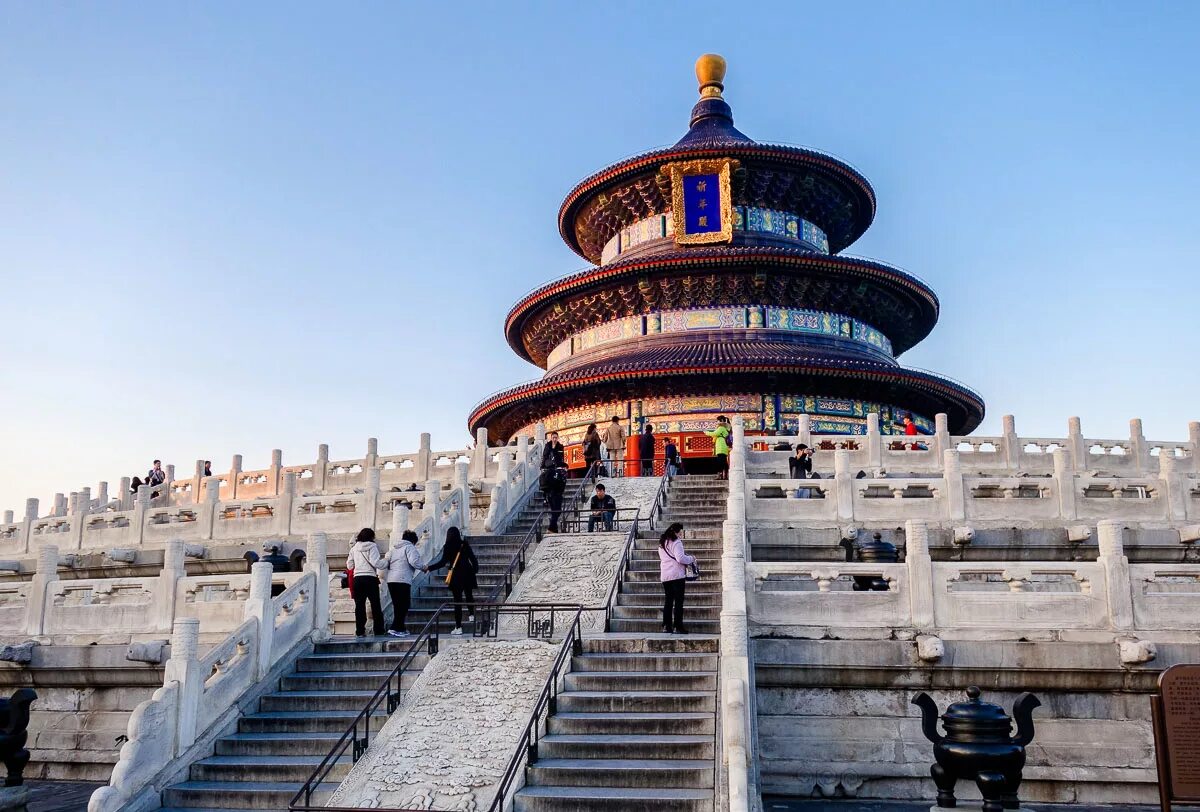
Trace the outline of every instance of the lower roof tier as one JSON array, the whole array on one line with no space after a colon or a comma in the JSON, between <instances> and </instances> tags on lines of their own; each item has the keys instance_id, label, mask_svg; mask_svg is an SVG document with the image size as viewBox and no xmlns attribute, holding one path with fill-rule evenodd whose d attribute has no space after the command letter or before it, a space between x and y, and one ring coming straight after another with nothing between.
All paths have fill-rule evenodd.
<instances>
[{"instance_id":1,"label":"lower roof tier","mask_svg":"<svg viewBox=\"0 0 1200 812\"><path fill-rule=\"evenodd\" d=\"M624 260L580 272L535 289L512 308L506 320L505 331L509 343L518 354L543 368L551 351L581 329L648 312L724 305L758 305L835 312L859 320L883 332L898 355L922 340L935 326L940 305L932 289L908 273L876 261L772 246L693 248Z\"/></svg>"},{"instance_id":2,"label":"lower roof tier","mask_svg":"<svg viewBox=\"0 0 1200 812\"><path fill-rule=\"evenodd\" d=\"M806 352L792 342L768 340L729 340L708 342L652 343L548 375L538 381L524 384L488 397L472 411L469 421L472 432L484 426L493 440L505 442L523 427L554 414L592 404L666 396L774 393L820 393L828 397L886 403L922 415L947 414L951 433L967 434L978 426L986 411L981 397L963 385L925 371L905 368L883 360L828 351L817 346Z\"/></svg>"}]
</instances>

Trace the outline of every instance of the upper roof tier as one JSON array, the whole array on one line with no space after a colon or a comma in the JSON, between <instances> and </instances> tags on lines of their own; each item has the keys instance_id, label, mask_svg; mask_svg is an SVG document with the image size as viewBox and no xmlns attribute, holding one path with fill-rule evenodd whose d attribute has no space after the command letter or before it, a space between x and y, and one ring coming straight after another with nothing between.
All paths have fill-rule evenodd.
<instances>
[{"instance_id":1,"label":"upper roof tier","mask_svg":"<svg viewBox=\"0 0 1200 812\"><path fill-rule=\"evenodd\" d=\"M666 163L707 158L731 158L739 162L732 176L731 188L734 206L753 206L791 212L817 225L828 236L829 250L836 253L854 242L871 224L875 211L875 193L866 178L847 164L827 154L806 148L757 143L734 127L731 108L722 97L725 61L716 55L701 56L695 68L702 98L692 109L689 131L672 147L651 151L619 162L581 181L567 196L559 210L559 231L568 245L587 260L599 265L605 244L622 229L653 215L671 210L671 183L661 169Z\"/></svg>"}]
</instances>

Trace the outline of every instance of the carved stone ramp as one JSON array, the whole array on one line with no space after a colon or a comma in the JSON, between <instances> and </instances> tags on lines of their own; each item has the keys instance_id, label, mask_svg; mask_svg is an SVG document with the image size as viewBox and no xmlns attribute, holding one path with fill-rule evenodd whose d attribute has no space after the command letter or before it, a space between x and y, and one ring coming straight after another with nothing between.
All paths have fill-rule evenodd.
<instances>
[{"instance_id":1,"label":"carved stone ramp","mask_svg":"<svg viewBox=\"0 0 1200 812\"><path fill-rule=\"evenodd\" d=\"M162 792L163 812L212 812L216 810L249 809L286 810L289 802L407 651L410 641L383 639L336 639L318 644L312 654L299 657L293 672L281 678L278 691L261 698L258 712L239 718L237 732L217 740L214 755L192 764L188 780L169 787ZM416 659L413 677L405 676L405 686L413 684L429 657L423 654ZM330 774L335 781L345 776L351 768L348 759Z\"/></svg>"},{"instance_id":2,"label":"carved stone ramp","mask_svg":"<svg viewBox=\"0 0 1200 812\"><path fill-rule=\"evenodd\" d=\"M593 812L642 808L686 812L711 812L714 808L714 772L718 639L711 636L691 636L612 634L584 641L584 653L574 659L558 702L558 712L548 718L546 736L540 741L538 761L526 768L526 786L515 794L515 812Z\"/></svg>"}]
</instances>

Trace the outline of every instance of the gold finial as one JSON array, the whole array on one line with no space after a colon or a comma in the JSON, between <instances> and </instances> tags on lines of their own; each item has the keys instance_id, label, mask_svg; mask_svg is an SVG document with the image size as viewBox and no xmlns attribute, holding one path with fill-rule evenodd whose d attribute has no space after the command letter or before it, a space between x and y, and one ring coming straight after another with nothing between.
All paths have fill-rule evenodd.
<instances>
[{"instance_id":1,"label":"gold finial","mask_svg":"<svg viewBox=\"0 0 1200 812\"><path fill-rule=\"evenodd\" d=\"M704 54L697 59L695 66L695 71L699 86L701 98L722 98L723 82L726 71L726 60L718 54Z\"/></svg>"}]
</instances>

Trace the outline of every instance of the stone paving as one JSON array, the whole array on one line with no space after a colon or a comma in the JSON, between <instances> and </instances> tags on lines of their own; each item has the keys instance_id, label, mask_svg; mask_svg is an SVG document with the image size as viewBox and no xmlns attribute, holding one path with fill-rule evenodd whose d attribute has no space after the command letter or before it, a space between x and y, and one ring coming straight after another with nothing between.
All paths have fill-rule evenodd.
<instances>
[{"instance_id":1,"label":"stone paving","mask_svg":"<svg viewBox=\"0 0 1200 812\"><path fill-rule=\"evenodd\" d=\"M769 796L763 798L763 812L928 812L934 804L933 800L921 801L846 800L803 799ZM1022 803L1022 808L1028 812L1094 812L1157 812L1160 807L1151 805L1099 805L1038 803L1028 806ZM960 802L959 810L974 810L979 808L979 803Z\"/></svg>"},{"instance_id":2,"label":"stone paving","mask_svg":"<svg viewBox=\"0 0 1200 812\"><path fill-rule=\"evenodd\" d=\"M88 801L93 791L104 784L87 782L49 781L34 780L24 783L30 793L27 812L86 812Z\"/></svg>"}]
</instances>

